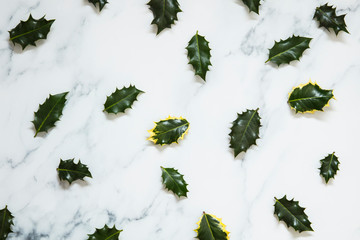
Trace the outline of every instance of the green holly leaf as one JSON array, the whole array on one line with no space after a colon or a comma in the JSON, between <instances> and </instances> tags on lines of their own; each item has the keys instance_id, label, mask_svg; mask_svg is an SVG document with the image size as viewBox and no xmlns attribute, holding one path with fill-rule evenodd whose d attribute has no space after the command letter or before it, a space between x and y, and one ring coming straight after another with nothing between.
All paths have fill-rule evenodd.
<instances>
[{"instance_id":1,"label":"green holly leaf","mask_svg":"<svg viewBox=\"0 0 360 240\"><path fill-rule=\"evenodd\" d=\"M99 10L100 12L108 2L107 0L87 0L95 6L95 7L98 5L96 5L98 2Z\"/></svg>"},{"instance_id":2,"label":"green holly leaf","mask_svg":"<svg viewBox=\"0 0 360 240\"><path fill-rule=\"evenodd\" d=\"M171 24L174 24L175 20L178 20L177 15L177 13L181 12L181 10L179 7L179 3L175 0L151 0L146 4L150 6L150 10L153 12L154 18L151 24L156 24L158 28L157 34L159 34L163 29L167 28L171 28Z\"/></svg>"},{"instance_id":3,"label":"green holly leaf","mask_svg":"<svg viewBox=\"0 0 360 240\"><path fill-rule=\"evenodd\" d=\"M334 97L333 90L328 90L322 89L315 83L310 82L306 84L302 84L292 90L289 96L288 102L293 110L294 108L297 114L299 112L303 113L308 112L312 113L317 110L322 112L324 107L329 105L328 102Z\"/></svg>"},{"instance_id":4,"label":"green holly leaf","mask_svg":"<svg viewBox=\"0 0 360 240\"><path fill-rule=\"evenodd\" d=\"M82 164L80 160L77 164L74 163L74 159L64 160L60 159L60 163L57 169L59 177L60 180L67 181L68 181L70 185L73 181L80 180L84 180L83 177L88 177L92 178L92 176L86 165Z\"/></svg>"},{"instance_id":5,"label":"green holly leaf","mask_svg":"<svg viewBox=\"0 0 360 240\"><path fill-rule=\"evenodd\" d=\"M46 132L51 128L55 126L55 124L59 119L62 114L63 109L65 105L66 100L66 96L69 92L65 92L60 94L52 95L50 94L49 96L42 105L39 105L39 107L38 111L34 113L34 121L31 121L34 125L36 132L34 137L36 137L39 132Z\"/></svg>"},{"instance_id":6,"label":"green holly leaf","mask_svg":"<svg viewBox=\"0 0 360 240\"><path fill-rule=\"evenodd\" d=\"M320 175L323 176L327 184L329 180L329 179L334 177L339 169L338 166L340 163L335 155L334 151L332 154L330 154L324 158L325 159L320 160L321 164L320 171Z\"/></svg>"},{"instance_id":7,"label":"green holly leaf","mask_svg":"<svg viewBox=\"0 0 360 240\"><path fill-rule=\"evenodd\" d=\"M106 101L104 105L104 109L103 111L116 114L120 112L125 112L126 109L131 107L133 103L137 98L138 94L142 93L144 92L138 89L134 86L130 85L128 88L124 87L120 90L116 88L116 91L114 92L109 96L108 96Z\"/></svg>"},{"instance_id":8,"label":"green holly leaf","mask_svg":"<svg viewBox=\"0 0 360 240\"><path fill-rule=\"evenodd\" d=\"M252 11L258 14L259 14L259 12L260 0L242 0L244 4L248 7L250 12Z\"/></svg>"},{"instance_id":9,"label":"green holly leaf","mask_svg":"<svg viewBox=\"0 0 360 240\"><path fill-rule=\"evenodd\" d=\"M187 198L187 191L188 193L187 186L188 185L185 181L182 174L179 173L177 169L171 168L166 168L162 167L161 166L163 185L164 183L166 188L174 193L179 197L183 196Z\"/></svg>"},{"instance_id":10,"label":"green holly leaf","mask_svg":"<svg viewBox=\"0 0 360 240\"><path fill-rule=\"evenodd\" d=\"M0 210L0 240L4 240L7 238L8 234L12 232L11 228L13 224L13 218L14 218L11 213L7 208L7 206L5 206L5 208Z\"/></svg>"},{"instance_id":11,"label":"green holly leaf","mask_svg":"<svg viewBox=\"0 0 360 240\"><path fill-rule=\"evenodd\" d=\"M210 53L209 42L204 38L206 37L199 35L197 31L196 33L191 39L188 44L186 48L188 52L188 58L190 59L189 64L191 64L193 67L195 71L195 75L198 75L205 81L206 74L209 69L208 70L209 65L211 65L210 59L211 55Z\"/></svg>"},{"instance_id":12,"label":"green holly leaf","mask_svg":"<svg viewBox=\"0 0 360 240\"><path fill-rule=\"evenodd\" d=\"M331 27L334 31L336 35L341 31L343 31L347 33L349 33L347 29L346 30L346 26L344 18L346 14L338 16L337 16L335 12L336 8L327 4L317 7L314 15L313 19L316 19L319 23L320 27L325 27L329 32Z\"/></svg>"},{"instance_id":13,"label":"green holly leaf","mask_svg":"<svg viewBox=\"0 0 360 240\"><path fill-rule=\"evenodd\" d=\"M163 120L158 121L160 122L155 122L155 126L153 129L149 130L150 136L148 139L156 144L164 145L165 144L170 144L176 142L177 144L179 139L183 139L186 134L187 134L189 127L189 122L185 119L181 117L178 118L169 116L169 117Z\"/></svg>"},{"instance_id":14,"label":"green holly leaf","mask_svg":"<svg viewBox=\"0 0 360 240\"><path fill-rule=\"evenodd\" d=\"M115 224L113 227L114 228L110 228L106 225L101 229L96 229L96 231L92 234L88 234L89 237L88 240L118 240L120 233L124 230L119 230L115 228Z\"/></svg>"},{"instance_id":15,"label":"green holly leaf","mask_svg":"<svg viewBox=\"0 0 360 240\"><path fill-rule=\"evenodd\" d=\"M36 46L35 41L36 41L40 39L46 39L49 32L51 26L55 20L49 20L49 21L45 19L45 16L39 19L34 19L30 13L30 15L27 21L22 21L14 28L9 31L10 37L10 41L12 41L14 45L17 43L21 45L24 50L26 46L31 45Z\"/></svg>"},{"instance_id":16,"label":"green holly leaf","mask_svg":"<svg viewBox=\"0 0 360 240\"><path fill-rule=\"evenodd\" d=\"M304 212L305 208L300 207L298 201L291 200L287 200L286 195L282 198L278 200L275 196L275 203L274 205L275 209L274 214L276 214L279 220L280 221L284 221L288 227L292 227L297 231L301 232L306 231L312 231L314 230L310 227L311 223L308 219L308 217Z\"/></svg>"},{"instance_id":17,"label":"green holly leaf","mask_svg":"<svg viewBox=\"0 0 360 240\"><path fill-rule=\"evenodd\" d=\"M229 238L229 233L225 228L226 226L222 223L221 219L220 219L213 215L204 213L203 211L203 214L198 223L197 222L198 228L194 231L198 233L197 234L196 238L200 239L201 240L228 240Z\"/></svg>"},{"instance_id":18,"label":"green holly leaf","mask_svg":"<svg viewBox=\"0 0 360 240\"><path fill-rule=\"evenodd\" d=\"M242 114L238 114L237 119L233 121L233 125L231 128L231 133L229 134L231 138L230 141L230 148L234 148L234 154L235 158L240 152L246 152L249 147L254 144L256 145L256 141L259 137L259 129L261 126L260 121L260 117L258 113L259 108L255 110L248 110Z\"/></svg>"},{"instance_id":19,"label":"green holly leaf","mask_svg":"<svg viewBox=\"0 0 360 240\"><path fill-rule=\"evenodd\" d=\"M274 46L270 49L269 50L269 58L266 62L270 61L278 65L278 66L282 64L289 63L294 60L299 60L303 53L308 47L309 49L309 44L312 39L313 38L309 38L297 36L292 36L285 40L280 40L279 42L275 42Z\"/></svg>"}]
</instances>

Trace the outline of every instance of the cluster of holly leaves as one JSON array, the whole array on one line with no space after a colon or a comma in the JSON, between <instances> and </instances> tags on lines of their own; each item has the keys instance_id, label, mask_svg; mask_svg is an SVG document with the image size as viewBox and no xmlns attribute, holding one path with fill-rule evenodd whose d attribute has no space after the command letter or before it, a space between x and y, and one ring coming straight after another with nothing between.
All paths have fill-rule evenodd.
<instances>
[{"instance_id":1,"label":"cluster of holly leaves","mask_svg":"<svg viewBox=\"0 0 360 240\"><path fill-rule=\"evenodd\" d=\"M230 135L230 146L234 151L234 156L247 151L252 145L256 145L261 125L259 109L247 110L238 115L232 123ZM288 105L298 113L311 113L315 111L322 111L333 97L333 90L326 90L311 82L293 88L288 97ZM9 31L11 42L20 44L24 50L28 45L36 46L35 42L40 39L46 39L51 27L55 20L47 20L43 17L39 19L35 19L30 15L27 21L21 21L16 27ZM35 138L41 132L48 132L62 116L62 111L66 104L68 92L50 95L34 114ZM156 122L154 128L149 131L150 135L148 139L155 144L164 145L176 143L186 135L189 129L189 123L184 117L169 117ZM276 42L270 50L267 62L271 62L277 65L287 64L294 60L299 60L303 53L309 46L311 38L293 35L287 39ZM274 213L278 218L297 231L313 231L310 221L298 201L288 200L286 195L279 199L275 197ZM200 76L204 81L209 70L211 54L208 41L196 32L189 42L187 47L189 62L193 67L196 75ZM157 25L157 35L166 28L171 28L177 19L177 14L182 11L177 0L149 0L148 5L154 16L152 23ZM116 89L111 95L106 98L103 111L109 114L124 113L126 109L131 108L138 95L144 92L131 85L120 89ZM203 212L196 230L197 238L201 240L220 240L229 239L229 233L220 219L213 215ZM335 8L326 4L316 8L313 18L318 21L320 26L328 30L333 29L336 35L341 31L348 33L344 19L345 15L336 16ZM73 159L65 160L61 159L57 171L60 180L66 181L70 184L78 180L82 180L86 177L93 178L87 166L79 160L76 164ZM170 190L179 197L187 197L188 189L183 175L173 168L166 168L161 166L162 173L161 177L166 189ZM320 174L324 179L326 183L336 175L339 163L338 159L333 152L321 160ZM12 232L13 216L6 206L0 212L0 239L6 239L8 234ZM117 239L122 230L117 230L115 226L111 228L106 225L100 229L96 229L94 233L88 235L88 240ZM249 10L259 14L260 0L242 0ZM101 11L108 2L104 0L87 0Z\"/></svg>"}]
</instances>

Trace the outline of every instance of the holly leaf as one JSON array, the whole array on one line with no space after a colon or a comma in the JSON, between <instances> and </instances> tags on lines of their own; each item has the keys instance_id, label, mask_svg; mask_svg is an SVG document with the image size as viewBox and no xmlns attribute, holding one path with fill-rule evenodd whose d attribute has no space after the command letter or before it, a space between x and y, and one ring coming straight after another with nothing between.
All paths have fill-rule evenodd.
<instances>
[{"instance_id":1,"label":"holly leaf","mask_svg":"<svg viewBox=\"0 0 360 240\"><path fill-rule=\"evenodd\" d=\"M324 107L329 105L328 102L334 97L333 90L329 90L321 89L317 84L310 82L306 84L302 84L292 90L289 96L288 102L293 110L294 108L297 114L299 112L303 113L308 112L312 113L317 110L322 112Z\"/></svg>"},{"instance_id":2,"label":"holly leaf","mask_svg":"<svg viewBox=\"0 0 360 240\"><path fill-rule=\"evenodd\" d=\"M60 159L60 163L57 169L58 173L59 179L65 181L65 180L69 182L70 185L73 181L80 180L84 180L83 177L88 177L92 178L92 176L88 168L85 164L82 164L80 160L77 164L74 163L74 159L64 160Z\"/></svg>"},{"instance_id":3,"label":"holly leaf","mask_svg":"<svg viewBox=\"0 0 360 240\"><path fill-rule=\"evenodd\" d=\"M209 69L208 70L209 65L211 65L210 59L211 55L210 52L209 43L205 38L204 36L198 35L198 30L194 36L193 36L189 42L187 47L186 48L188 52L189 64L191 64L193 67L195 71L195 75L198 75L205 81L206 74Z\"/></svg>"},{"instance_id":4,"label":"holly leaf","mask_svg":"<svg viewBox=\"0 0 360 240\"><path fill-rule=\"evenodd\" d=\"M279 220L280 221L284 221L288 227L292 227L297 231L301 232L306 231L312 231L314 230L310 227L311 223L308 219L308 217L304 212L305 208L300 207L298 203L300 202L292 200L287 200L286 195L282 198L278 200L275 196L275 203L274 205L275 209L274 214L276 214Z\"/></svg>"},{"instance_id":5,"label":"holly leaf","mask_svg":"<svg viewBox=\"0 0 360 240\"><path fill-rule=\"evenodd\" d=\"M181 10L179 7L179 3L175 0L151 0L146 4L150 6L150 10L153 12L154 18L151 24L156 24L158 28L157 33L158 35L163 29L167 28L171 28L171 24L174 24L175 20L178 20L177 15L177 13L181 12Z\"/></svg>"},{"instance_id":6,"label":"holly leaf","mask_svg":"<svg viewBox=\"0 0 360 240\"><path fill-rule=\"evenodd\" d=\"M105 224L103 228L101 229L96 229L94 233L92 234L88 234L89 237L88 240L118 240L120 234L123 230L117 230L114 224L113 228L110 228Z\"/></svg>"},{"instance_id":7,"label":"holly leaf","mask_svg":"<svg viewBox=\"0 0 360 240\"><path fill-rule=\"evenodd\" d=\"M259 12L260 0L242 0L243 3L248 7L250 12L252 11L258 14L259 14Z\"/></svg>"},{"instance_id":8,"label":"holly leaf","mask_svg":"<svg viewBox=\"0 0 360 240\"><path fill-rule=\"evenodd\" d=\"M69 92L65 92L60 94L52 95L50 94L49 96L42 105L39 105L39 107L38 111L34 113L34 121L31 121L34 125L36 132L34 137L36 137L39 132L46 132L51 128L55 126L55 124L59 119L62 114L63 109L65 105L66 100L66 96Z\"/></svg>"},{"instance_id":9,"label":"holly leaf","mask_svg":"<svg viewBox=\"0 0 360 240\"><path fill-rule=\"evenodd\" d=\"M289 63L294 60L299 60L303 53L308 47L309 49L309 44L312 39L313 38L309 38L297 36L292 36L285 40L280 40L279 42L275 42L274 46L270 49L269 50L269 58L266 62L266 63L270 61L278 65L278 66L282 64Z\"/></svg>"},{"instance_id":10,"label":"holly leaf","mask_svg":"<svg viewBox=\"0 0 360 240\"><path fill-rule=\"evenodd\" d=\"M260 117L258 113L259 108L255 110L248 110L242 114L238 114L237 119L233 121L233 125L231 128L231 133L229 134L231 138L230 141L230 148L234 148L234 158L241 152L246 152L249 147L254 144L256 145L256 141L259 137L259 129L261 126L260 121Z\"/></svg>"},{"instance_id":11,"label":"holly leaf","mask_svg":"<svg viewBox=\"0 0 360 240\"><path fill-rule=\"evenodd\" d=\"M98 2L99 10L100 12L108 2L107 0L87 0L95 6L95 7L98 5L96 5Z\"/></svg>"},{"instance_id":12,"label":"holly leaf","mask_svg":"<svg viewBox=\"0 0 360 240\"><path fill-rule=\"evenodd\" d=\"M186 134L187 134L189 127L189 122L185 119L181 117L178 118L169 116L169 117L163 120L158 121L160 122L155 122L155 126L153 129L149 130L150 136L148 139L156 144L164 145L165 144L170 144L176 142L177 144L179 139L183 139Z\"/></svg>"},{"instance_id":13,"label":"holly leaf","mask_svg":"<svg viewBox=\"0 0 360 240\"><path fill-rule=\"evenodd\" d=\"M35 41L39 40L40 39L46 39L49 32L51 26L55 20L47 20L46 21L45 16L39 19L34 19L30 13L30 15L27 21L20 21L20 23L14 28L9 31L10 37L10 41L12 41L14 45L17 43L21 45L24 50L26 46L31 45L36 46Z\"/></svg>"},{"instance_id":14,"label":"holly leaf","mask_svg":"<svg viewBox=\"0 0 360 240\"><path fill-rule=\"evenodd\" d=\"M11 228L13 224L13 218L14 218L11 213L7 208L7 206L5 206L5 208L0 210L0 240L4 240L7 238L8 234L12 232Z\"/></svg>"},{"instance_id":15,"label":"holly leaf","mask_svg":"<svg viewBox=\"0 0 360 240\"><path fill-rule=\"evenodd\" d=\"M142 93L144 92L138 89L134 86L130 85L128 88L124 87L120 90L116 88L116 91L114 92L109 96L108 96L106 101L104 105L104 109L103 111L116 114L120 112L125 112L126 109L131 107L133 103L137 98L138 94Z\"/></svg>"},{"instance_id":16,"label":"holly leaf","mask_svg":"<svg viewBox=\"0 0 360 240\"><path fill-rule=\"evenodd\" d=\"M183 196L187 198L187 195L188 189L186 188L188 184L185 181L182 174L179 173L177 169L171 168L166 168L162 167L161 166L163 185L164 183L166 188L174 193L179 197Z\"/></svg>"},{"instance_id":17,"label":"holly leaf","mask_svg":"<svg viewBox=\"0 0 360 240\"><path fill-rule=\"evenodd\" d=\"M329 32L331 27L334 31L336 35L341 31L343 31L347 33L349 33L347 29L346 30L346 26L344 18L346 14L338 16L337 16L335 12L336 8L327 4L317 7L314 15L313 19L316 19L319 23L320 27L325 27Z\"/></svg>"},{"instance_id":18,"label":"holly leaf","mask_svg":"<svg viewBox=\"0 0 360 240\"><path fill-rule=\"evenodd\" d=\"M198 233L197 234L196 238L200 239L201 240L225 240L229 239L229 233L225 228L226 226L222 223L221 219L220 219L213 215L204 213L203 211L203 214L198 223L197 222L198 228L194 231Z\"/></svg>"},{"instance_id":19,"label":"holly leaf","mask_svg":"<svg viewBox=\"0 0 360 240\"><path fill-rule=\"evenodd\" d=\"M329 180L329 179L334 177L336 175L338 168L339 170L338 166L340 163L335 155L334 151L332 154L330 154L324 158L325 159L320 160L321 164L320 171L320 175L323 176L326 182L327 184Z\"/></svg>"}]
</instances>

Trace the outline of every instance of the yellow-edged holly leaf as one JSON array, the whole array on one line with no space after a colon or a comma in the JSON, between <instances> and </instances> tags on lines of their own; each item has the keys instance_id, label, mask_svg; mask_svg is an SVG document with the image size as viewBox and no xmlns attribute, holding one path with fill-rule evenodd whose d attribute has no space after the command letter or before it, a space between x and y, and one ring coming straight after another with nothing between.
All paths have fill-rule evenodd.
<instances>
[{"instance_id":1,"label":"yellow-edged holly leaf","mask_svg":"<svg viewBox=\"0 0 360 240\"><path fill-rule=\"evenodd\" d=\"M187 191L188 193L187 185L188 185L185 181L182 174L179 173L177 169L171 168L165 168L161 166L163 183L167 189L171 191L179 197L183 196L187 198Z\"/></svg>"},{"instance_id":2,"label":"yellow-edged holly leaf","mask_svg":"<svg viewBox=\"0 0 360 240\"><path fill-rule=\"evenodd\" d=\"M165 144L170 144L176 142L177 144L179 139L183 139L184 137L187 133L189 128L189 122L185 119L181 117L177 118L178 117L170 117L169 115L169 117L163 120L158 121L160 122L155 122L155 126L153 129L149 130L150 136L148 139L156 144L164 145Z\"/></svg>"},{"instance_id":3,"label":"yellow-edged holly leaf","mask_svg":"<svg viewBox=\"0 0 360 240\"><path fill-rule=\"evenodd\" d=\"M222 220L211 214L206 214L208 213L203 212L203 214L198 223L197 222L198 228L194 231L198 233L197 234L196 238L200 240L228 240L229 238L229 232L225 229L226 227L222 222Z\"/></svg>"},{"instance_id":4,"label":"yellow-edged holly leaf","mask_svg":"<svg viewBox=\"0 0 360 240\"><path fill-rule=\"evenodd\" d=\"M326 183L328 183L328 182L330 178L334 178L336 174L339 169L338 167L340 163L338 160L337 156L335 156L335 152L331 153L333 154L330 154L320 161L321 163L321 167L319 168L320 172L320 175L324 177Z\"/></svg>"}]
</instances>

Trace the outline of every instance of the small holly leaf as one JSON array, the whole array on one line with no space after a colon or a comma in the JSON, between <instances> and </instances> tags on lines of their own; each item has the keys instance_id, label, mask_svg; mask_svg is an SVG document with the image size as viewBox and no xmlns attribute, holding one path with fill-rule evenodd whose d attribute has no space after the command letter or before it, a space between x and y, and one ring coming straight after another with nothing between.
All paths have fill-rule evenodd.
<instances>
[{"instance_id":1,"label":"small holly leaf","mask_svg":"<svg viewBox=\"0 0 360 240\"><path fill-rule=\"evenodd\" d=\"M316 19L319 23L320 27L325 27L329 32L331 27L334 31L336 35L341 31L343 31L347 33L349 33L347 29L346 30L346 25L344 19L344 18L346 14L338 16L337 16L335 12L336 8L327 4L317 7L314 15L313 19Z\"/></svg>"},{"instance_id":2,"label":"small holly leaf","mask_svg":"<svg viewBox=\"0 0 360 240\"><path fill-rule=\"evenodd\" d=\"M87 0L94 5L96 8L96 4L98 3L99 9L100 12L108 2L107 0Z\"/></svg>"},{"instance_id":3,"label":"small holly leaf","mask_svg":"<svg viewBox=\"0 0 360 240\"><path fill-rule=\"evenodd\" d=\"M59 93L61 94L52 95L50 94L49 96L42 105L39 105L39 107L38 111L34 113L34 121L31 121L34 125L36 132L34 137L36 137L39 132L47 132L50 128L54 127L56 122L59 120L60 116L62 116L62 112L65 105L66 100L66 96L69 92Z\"/></svg>"},{"instance_id":4,"label":"small holly leaf","mask_svg":"<svg viewBox=\"0 0 360 240\"><path fill-rule=\"evenodd\" d=\"M109 228L105 223L105 226L101 229L96 229L96 231L92 234L88 234L89 237L88 240L118 240L120 233L124 230L117 230L114 224L113 228Z\"/></svg>"},{"instance_id":5,"label":"small holly leaf","mask_svg":"<svg viewBox=\"0 0 360 240\"><path fill-rule=\"evenodd\" d=\"M308 217L304 212L305 208L300 207L298 201L291 200L287 200L286 195L282 198L278 200L275 196L275 203L274 205L275 209L274 214L276 214L279 220L280 221L284 221L288 227L292 227L297 231L301 232L306 231L312 231L314 230L310 227L311 223L308 219Z\"/></svg>"},{"instance_id":6,"label":"small holly leaf","mask_svg":"<svg viewBox=\"0 0 360 240\"><path fill-rule=\"evenodd\" d=\"M187 198L187 193L188 191L186 187L188 185L183 178L183 175L179 173L177 169L171 168L167 168L161 167L162 173L162 177L163 183L167 189L173 192L179 197L183 196Z\"/></svg>"},{"instance_id":7,"label":"small holly leaf","mask_svg":"<svg viewBox=\"0 0 360 240\"><path fill-rule=\"evenodd\" d=\"M12 232L11 227L13 224L13 218L14 218L11 213L7 208L7 206L5 206L5 208L0 210L0 240L4 240L7 238L8 234Z\"/></svg>"},{"instance_id":8,"label":"small holly leaf","mask_svg":"<svg viewBox=\"0 0 360 240\"><path fill-rule=\"evenodd\" d=\"M246 152L251 145L256 144L256 141L259 137L259 129L261 126L260 121L260 117L258 113L259 108L255 110L248 110L238 115L237 120L233 121L233 125L231 128L231 133L229 134L231 138L230 143L230 148L234 148L234 158L241 152Z\"/></svg>"},{"instance_id":9,"label":"small holly leaf","mask_svg":"<svg viewBox=\"0 0 360 240\"><path fill-rule=\"evenodd\" d=\"M181 10L179 7L179 3L175 0L151 0L146 4L150 6L150 10L153 12L154 18L151 24L156 24L158 28L157 34L159 34L163 29L167 28L171 28L171 24L174 24L174 20L178 20L177 15L177 13L181 12Z\"/></svg>"},{"instance_id":10,"label":"small holly leaf","mask_svg":"<svg viewBox=\"0 0 360 240\"><path fill-rule=\"evenodd\" d=\"M321 164L320 171L320 175L323 176L326 182L327 184L329 180L329 179L334 177L336 175L338 168L339 170L338 166L340 163L335 155L334 151L332 154L330 154L324 158L325 159L320 160Z\"/></svg>"},{"instance_id":11,"label":"small holly leaf","mask_svg":"<svg viewBox=\"0 0 360 240\"><path fill-rule=\"evenodd\" d=\"M244 4L248 7L250 12L252 11L258 14L259 14L259 12L260 0L242 0Z\"/></svg>"},{"instance_id":12,"label":"small holly leaf","mask_svg":"<svg viewBox=\"0 0 360 240\"><path fill-rule=\"evenodd\" d=\"M299 60L303 53L308 47L309 49L309 44L312 39L313 38L309 38L297 36L292 36L285 40L280 40L279 42L275 42L274 46L270 49L269 50L269 58L266 62L266 63L270 61L278 65L278 66L282 64L289 63L294 60Z\"/></svg>"},{"instance_id":13,"label":"small holly leaf","mask_svg":"<svg viewBox=\"0 0 360 240\"><path fill-rule=\"evenodd\" d=\"M27 45L31 45L36 46L35 41L36 41L40 39L46 39L49 32L51 26L55 20L49 20L49 21L45 19L45 16L39 19L34 19L31 14L26 22L22 21L14 28L13 29L9 31L10 36L10 40L12 41L14 45L17 43L21 45L24 50Z\"/></svg>"},{"instance_id":14,"label":"small holly leaf","mask_svg":"<svg viewBox=\"0 0 360 240\"><path fill-rule=\"evenodd\" d=\"M204 213L203 211L203 214L198 223L197 222L198 228L194 230L198 233L197 234L196 238L200 239L201 240L228 240L229 238L229 233L225 228L227 227L220 221L222 220L213 215Z\"/></svg>"},{"instance_id":15,"label":"small holly leaf","mask_svg":"<svg viewBox=\"0 0 360 240\"><path fill-rule=\"evenodd\" d=\"M293 110L294 108L297 114L299 112L303 113L308 112L313 113L315 110L322 111L324 107L329 105L328 102L334 97L333 90L329 90L321 89L317 84L310 82L306 84L302 84L292 90L289 96L288 102Z\"/></svg>"},{"instance_id":16,"label":"small holly leaf","mask_svg":"<svg viewBox=\"0 0 360 240\"><path fill-rule=\"evenodd\" d=\"M160 122L155 122L155 126L153 129L149 130L150 136L148 139L156 144L164 145L165 144L170 144L176 142L177 144L179 139L183 139L186 134L187 134L189 127L189 122L185 119L181 117L178 118L169 116L169 117L163 120L158 121Z\"/></svg>"},{"instance_id":17,"label":"small holly leaf","mask_svg":"<svg viewBox=\"0 0 360 240\"><path fill-rule=\"evenodd\" d=\"M144 92L138 89L134 86L131 85L127 88L124 87L120 90L118 89L109 96L108 96L106 101L104 105L104 109L103 111L116 114L120 112L125 112L126 109L131 107L133 103L137 98L138 94L142 93Z\"/></svg>"},{"instance_id":18,"label":"small holly leaf","mask_svg":"<svg viewBox=\"0 0 360 240\"><path fill-rule=\"evenodd\" d=\"M209 69L208 68L210 64L211 66L210 59L211 55L210 52L209 43L204 37L200 35L199 36L197 31L196 33L191 39L188 44L186 48L188 52L188 58L190 59L189 64L191 64L193 67L195 71L195 75L198 75L205 81L206 74Z\"/></svg>"},{"instance_id":19,"label":"small holly leaf","mask_svg":"<svg viewBox=\"0 0 360 240\"><path fill-rule=\"evenodd\" d=\"M88 177L92 178L92 176L86 165L81 163L80 159L77 165L74 163L74 159L64 160L60 159L60 163L57 169L59 177L60 180L67 181L68 181L70 185L73 181L80 180L78 179L83 180L84 177Z\"/></svg>"}]
</instances>

